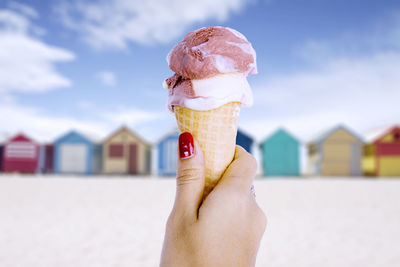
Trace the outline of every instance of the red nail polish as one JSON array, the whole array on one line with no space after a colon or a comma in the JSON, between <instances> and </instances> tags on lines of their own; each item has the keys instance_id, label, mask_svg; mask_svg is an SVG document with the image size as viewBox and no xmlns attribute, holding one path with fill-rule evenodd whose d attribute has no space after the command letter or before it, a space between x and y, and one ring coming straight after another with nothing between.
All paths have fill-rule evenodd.
<instances>
[{"instance_id":1,"label":"red nail polish","mask_svg":"<svg viewBox=\"0 0 400 267\"><path fill-rule=\"evenodd\" d=\"M194 153L194 144L193 137L189 132L185 132L181 134L180 133L178 144L179 142L179 147L180 159L186 159L192 157Z\"/></svg>"}]
</instances>

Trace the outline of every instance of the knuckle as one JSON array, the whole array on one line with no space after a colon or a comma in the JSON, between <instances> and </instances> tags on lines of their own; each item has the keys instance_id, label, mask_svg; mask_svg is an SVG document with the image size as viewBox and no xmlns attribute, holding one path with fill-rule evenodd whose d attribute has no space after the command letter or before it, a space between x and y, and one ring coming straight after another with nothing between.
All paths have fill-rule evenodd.
<instances>
[{"instance_id":1,"label":"knuckle","mask_svg":"<svg viewBox=\"0 0 400 267\"><path fill-rule=\"evenodd\" d=\"M253 156L249 156L245 163L245 164L242 169L243 175L250 177L248 178L253 178L255 176L257 169L257 163Z\"/></svg>"},{"instance_id":2,"label":"knuckle","mask_svg":"<svg viewBox=\"0 0 400 267\"><path fill-rule=\"evenodd\" d=\"M249 168L252 169L257 169L258 165L257 161L256 160L252 155L248 153L247 158L248 163L247 161L247 163Z\"/></svg>"},{"instance_id":3,"label":"knuckle","mask_svg":"<svg viewBox=\"0 0 400 267\"><path fill-rule=\"evenodd\" d=\"M268 221L267 217L265 213L261 211L261 220L262 224L264 227L264 229L267 225Z\"/></svg>"},{"instance_id":4,"label":"knuckle","mask_svg":"<svg viewBox=\"0 0 400 267\"><path fill-rule=\"evenodd\" d=\"M175 229L178 224L177 218L176 217L174 213L172 212L169 216L166 223L166 227L168 231L171 231Z\"/></svg>"},{"instance_id":5,"label":"knuckle","mask_svg":"<svg viewBox=\"0 0 400 267\"><path fill-rule=\"evenodd\" d=\"M265 231L267 224L267 217L264 212L260 209L259 209L257 213L257 218L258 226L260 230Z\"/></svg>"},{"instance_id":6,"label":"knuckle","mask_svg":"<svg viewBox=\"0 0 400 267\"><path fill-rule=\"evenodd\" d=\"M193 181L197 181L203 177L203 170L202 170L198 168L187 168L180 170L177 177L177 184L178 186L193 182Z\"/></svg>"}]
</instances>

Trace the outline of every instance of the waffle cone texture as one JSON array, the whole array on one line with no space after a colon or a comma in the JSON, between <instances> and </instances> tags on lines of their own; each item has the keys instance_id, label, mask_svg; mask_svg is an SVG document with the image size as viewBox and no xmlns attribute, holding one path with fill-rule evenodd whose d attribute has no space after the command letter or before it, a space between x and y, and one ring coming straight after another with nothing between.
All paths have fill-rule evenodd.
<instances>
[{"instance_id":1,"label":"waffle cone texture","mask_svg":"<svg viewBox=\"0 0 400 267\"><path fill-rule=\"evenodd\" d=\"M174 111L180 132L190 132L198 142L204 154L205 166L205 179L204 198L215 186L227 167L232 161L234 156L238 121L241 103L239 102L230 102L215 109L203 111L195 110L179 106L174 106Z\"/></svg>"}]
</instances>

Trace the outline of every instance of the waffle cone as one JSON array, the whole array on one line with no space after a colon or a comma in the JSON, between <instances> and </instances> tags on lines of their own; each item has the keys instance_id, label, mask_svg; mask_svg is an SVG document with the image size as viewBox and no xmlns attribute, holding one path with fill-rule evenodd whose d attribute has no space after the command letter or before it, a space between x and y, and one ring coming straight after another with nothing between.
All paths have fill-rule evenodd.
<instances>
[{"instance_id":1,"label":"waffle cone","mask_svg":"<svg viewBox=\"0 0 400 267\"><path fill-rule=\"evenodd\" d=\"M195 110L179 106L174 106L174 111L180 132L190 132L199 143L204 155L205 165L205 179L204 198L215 186L227 167L233 159L235 151L237 128L241 102L230 102L215 109L203 111Z\"/></svg>"}]
</instances>

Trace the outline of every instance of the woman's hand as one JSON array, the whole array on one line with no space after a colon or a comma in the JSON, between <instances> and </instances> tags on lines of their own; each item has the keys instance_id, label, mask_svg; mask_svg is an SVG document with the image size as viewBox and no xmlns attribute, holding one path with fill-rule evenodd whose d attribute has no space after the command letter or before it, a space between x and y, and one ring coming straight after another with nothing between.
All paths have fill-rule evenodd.
<instances>
[{"instance_id":1,"label":"woman's hand","mask_svg":"<svg viewBox=\"0 0 400 267\"><path fill-rule=\"evenodd\" d=\"M256 172L257 166L255 159L240 146L236 147L234 159L217 185L202 203L202 197L205 178L203 154L198 144L189 133L182 133L179 139L179 150L181 158L178 158L177 181L177 188L174 206L167 223L160 267L174 266L185 267L205 266L209 267L216 266L254 266L259 245L266 226L266 218L263 212L258 206L250 189Z\"/></svg>"}]
</instances>

